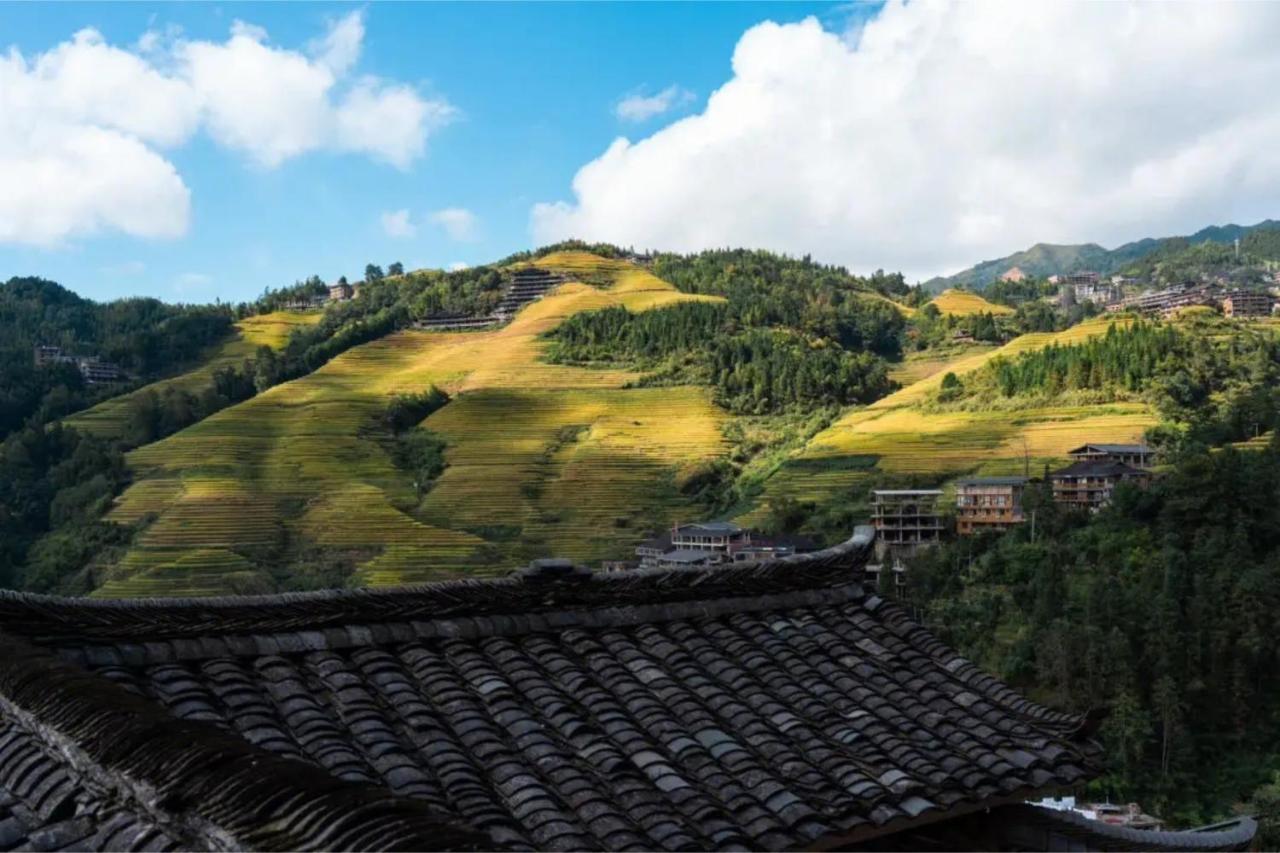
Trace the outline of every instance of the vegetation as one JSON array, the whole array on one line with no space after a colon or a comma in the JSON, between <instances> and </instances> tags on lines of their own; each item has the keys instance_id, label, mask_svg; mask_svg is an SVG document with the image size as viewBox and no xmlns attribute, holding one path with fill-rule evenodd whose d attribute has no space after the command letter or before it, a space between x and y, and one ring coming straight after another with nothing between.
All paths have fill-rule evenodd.
<instances>
[{"instance_id":1,"label":"vegetation","mask_svg":"<svg viewBox=\"0 0 1280 853\"><path fill-rule=\"evenodd\" d=\"M717 401L733 412L757 414L807 407L870 402L892 389L883 360L867 353L853 353L823 342L810 343L789 332L755 328L735 333L736 322L730 304L693 302L635 314L619 307L575 315L550 333L554 342L548 357L560 363L609 362L631 364L659 371L648 383L699 380L715 388Z\"/></svg>"},{"instance_id":2,"label":"vegetation","mask_svg":"<svg viewBox=\"0 0 1280 853\"><path fill-rule=\"evenodd\" d=\"M1169 471L1145 491L1121 490L1111 506L1093 519L1061 514L1041 488L1028 496L1027 506L1038 514L1034 535L1028 525L1000 537L967 539L943 547L914 562L908 576L912 601L924 610L928 624L975 661L1057 707L1074 710L1111 709L1101 733L1110 762L1109 772L1093 786L1096 794L1121 802L1135 800L1179 825L1194 825L1214 819L1270 777L1280 741L1274 721L1280 710L1280 643L1271 627L1280 598L1280 521L1274 497L1280 489L1280 446L1254 452L1196 450L1176 455Z\"/></svg>"},{"instance_id":3,"label":"vegetation","mask_svg":"<svg viewBox=\"0 0 1280 853\"><path fill-rule=\"evenodd\" d=\"M97 387L86 384L75 366L62 364L36 368L33 353L36 345L58 346L72 356L95 356L119 366L130 375L133 386L160 376L198 357L209 346L230 333L234 316L226 306L170 306L153 299L131 299L102 304L86 300L50 280L14 277L0 285L0 439L27 423L45 424L122 390L118 387Z\"/></svg>"}]
</instances>

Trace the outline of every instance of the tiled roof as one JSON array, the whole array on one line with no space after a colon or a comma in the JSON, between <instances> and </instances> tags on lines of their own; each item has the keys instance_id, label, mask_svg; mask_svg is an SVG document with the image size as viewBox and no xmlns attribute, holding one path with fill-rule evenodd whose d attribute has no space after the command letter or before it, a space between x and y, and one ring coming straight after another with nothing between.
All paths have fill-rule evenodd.
<instances>
[{"instance_id":1,"label":"tiled roof","mask_svg":"<svg viewBox=\"0 0 1280 853\"><path fill-rule=\"evenodd\" d=\"M957 487L1016 486L1024 485L1028 482L1028 478L1023 476L989 476L985 477L966 477L957 481Z\"/></svg>"},{"instance_id":2,"label":"tiled roof","mask_svg":"<svg viewBox=\"0 0 1280 853\"><path fill-rule=\"evenodd\" d=\"M1118 462L1102 459L1085 459L1051 473L1051 478L1068 477L1146 477L1150 476L1149 472Z\"/></svg>"},{"instance_id":3,"label":"tiled roof","mask_svg":"<svg viewBox=\"0 0 1280 853\"><path fill-rule=\"evenodd\" d=\"M1078 784L1097 771L1098 747L1088 738L1093 721L1040 707L972 665L859 582L872 540L866 532L831 550L755 564L586 576L572 572L534 572L495 581L462 581L401 590L312 593L249 599L107 602L0 595L0 716L26 760L0 758L0 785L28 817L16 830L28 837L80 817L81 847L300 848L776 849L844 843Z\"/></svg>"}]
</instances>

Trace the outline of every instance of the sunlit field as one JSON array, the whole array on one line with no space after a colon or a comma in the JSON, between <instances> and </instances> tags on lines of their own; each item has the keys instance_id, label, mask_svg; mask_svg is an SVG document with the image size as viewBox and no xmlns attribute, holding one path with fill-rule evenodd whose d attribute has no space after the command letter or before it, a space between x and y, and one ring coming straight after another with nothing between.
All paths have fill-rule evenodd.
<instances>
[{"instance_id":1,"label":"sunlit field","mask_svg":"<svg viewBox=\"0 0 1280 853\"><path fill-rule=\"evenodd\" d=\"M561 555L596 559L626 548L657 526L692 512L675 485L682 469L722 453L722 414L702 388L625 388L637 376L625 370L600 370L549 364L539 360L546 343L539 336L573 313L616 305L642 310L692 298L638 268L579 252L541 258L539 264L598 283L569 282L498 330L464 333L404 331L348 351L309 376L275 387L168 438L128 454L137 481L117 502L114 519L148 524L98 593L108 595L192 594L273 587L273 573L303 574L315 549L344 556L354 570L349 583L387 585L504 571L533 556ZM396 467L369 429L394 394L423 391L435 384L454 397L425 423L447 439L447 470L421 499L410 478Z\"/></svg>"},{"instance_id":2,"label":"sunlit field","mask_svg":"<svg viewBox=\"0 0 1280 853\"><path fill-rule=\"evenodd\" d=\"M198 367L171 378L153 383L138 391L109 399L89 409L66 418L65 423L78 429L105 438L115 438L121 436L130 401L138 394L153 391L161 393L170 388L197 394L209 386L216 371L227 366L240 368L245 360L252 358L259 347L267 346L277 350L283 347L294 329L319 323L322 312L290 312L280 311L247 318L236 323L234 335L214 347Z\"/></svg>"},{"instance_id":3,"label":"sunlit field","mask_svg":"<svg viewBox=\"0 0 1280 853\"><path fill-rule=\"evenodd\" d=\"M1054 343L1075 343L1106 332L1112 318L1096 318L1061 332L1027 334L1001 347L961 353L943 366L932 365L930 375L866 407L851 410L829 427L814 437L799 455L782 466L767 483L765 493L744 519L749 522L760 520L769 502L784 498L817 501L866 481L873 471L900 474L980 474L1041 473L1045 464L1062 464L1067 451L1087 441L1117 443L1140 441L1144 430L1155 423L1154 414L1142 403L1114 403L1084 406L1041 407L999 412L929 412L919 408L950 371L961 377L976 371L997 355L1009 357Z\"/></svg>"},{"instance_id":4,"label":"sunlit field","mask_svg":"<svg viewBox=\"0 0 1280 853\"><path fill-rule=\"evenodd\" d=\"M1006 315L1014 313L1013 309L1006 306L990 302L978 294L967 291L948 289L939 294L931 303L942 313L950 315L969 315L981 313L990 313L996 315Z\"/></svg>"}]
</instances>

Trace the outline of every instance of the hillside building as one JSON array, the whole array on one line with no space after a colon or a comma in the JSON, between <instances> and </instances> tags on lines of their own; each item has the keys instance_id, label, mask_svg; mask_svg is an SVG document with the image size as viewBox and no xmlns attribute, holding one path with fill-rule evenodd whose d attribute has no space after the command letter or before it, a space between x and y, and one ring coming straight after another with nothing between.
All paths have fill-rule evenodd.
<instances>
[{"instance_id":1,"label":"hillside building","mask_svg":"<svg viewBox=\"0 0 1280 853\"><path fill-rule=\"evenodd\" d=\"M804 536L765 536L729 522L715 521L702 523L675 525L672 529L639 544L635 550L641 567L701 566L732 562L743 562L782 557L812 552L817 549L816 543Z\"/></svg>"},{"instance_id":2,"label":"hillside building","mask_svg":"<svg viewBox=\"0 0 1280 853\"><path fill-rule=\"evenodd\" d=\"M1125 311L1159 315L1167 318L1188 307L1201 306L1217 307L1219 300L1217 289L1208 285L1180 285L1158 291L1150 292L1112 302L1106 306L1106 310L1111 313Z\"/></svg>"},{"instance_id":3,"label":"hillside building","mask_svg":"<svg viewBox=\"0 0 1280 853\"><path fill-rule=\"evenodd\" d=\"M1271 316L1276 304L1276 298L1270 294L1258 291L1236 290L1224 294L1221 303L1224 317L1240 319L1247 318L1267 317Z\"/></svg>"},{"instance_id":4,"label":"hillside building","mask_svg":"<svg viewBox=\"0 0 1280 853\"><path fill-rule=\"evenodd\" d=\"M1138 468L1150 468L1156 457L1156 449L1144 444L1110 444L1090 443L1076 448L1068 452L1067 456L1075 461L1106 461L1115 462Z\"/></svg>"},{"instance_id":5,"label":"hillside building","mask_svg":"<svg viewBox=\"0 0 1280 853\"><path fill-rule=\"evenodd\" d=\"M986 531L1002 531L1024 522L1022 500L1027 481L1026 477L1011 476L1007 477L972 477L959 480L956 486L956 534L966 536Z\"/></svg>"},{"instance_id":6,"label":"hillside building","mask_svg":"<svg viewBox=\"0 0 1280 853\"><path fill-rule=\"evenodd\" d=\"M1130 483L1144 488L1150 481L1150 472L1123 463L1099 459L1091 459L1078 462L1050 474L1054 502L1065 507L1090 511L1096 511L1110 502L1115 489L1123 483Z\"/></svg>"},{"instance_id":7,"label":"hillside building","mask_svg":"<svg viewBox=\"0 0 1280 853\"><path fill-rule=\"evenodd\" d=\"M351 285L344 281L339 282L329 286L328 290L330 302L344 302L349 300L353 297L354 289Z\"/></svg>"},{"instance_id":8,"label":"hillside building","mask_svg":"<svg viewBox=\"0 0 1280 853\"><path fill-rule=\"evenodd\" d=\"M1028 276L1018 267L1014 266L1002 274L999 278L1000 281L1017 283L1026 280Z\"/></svg>"},{"instance_id":9,"label":"hillside building","mask_svg":"<svg viewBox=\"0 0 1280 853\"><path fill-rule=\"evenodd\" d=\"M507 577L408 587L236 599L87 601L8 593L0 601L0 721L6 752L0 767L0 824L6 848L26 850L943 850L1244 850L1254 839L1258 824L1248 816L1191 832L1153 833L1027 802L1087 785L1109 766L1097 734L1102 716L1066 714L1031 701L944 645L901 606L885 600L861 582L874 534L861 527L847 543L803 557L695 571L594 573L566 560L541 560Z\"/></svg>"},{"instance_id":10,"label":"hillside building","mask_svg":"<svg viewBox=\"0 0 1280 853\"><path fill-rule=\"evenodd\" d=\"M122 381L126 378L123 370L115 364L101 360L95 356L75 356L65 353L61 347L42 345L34 347L34 364L38 369L57 364L66 364L76 367L87 384L104 384Z\"/></svg>"},{"instance_id":11,"label":"hillside building","mask_svg":"<svg viewBox=\"0 0 1280 853\"><path fill-rule=\"evenodd\" d=\"M887 554L896 557L912 555L921 549L933 546L941 540L945 525L937 507L942 491L934 489L912 489L908 490L873 490L872 495L872 522L877 534L877 547L882 557Z\"/></svg>"},{"instance_id":12,"label":"hillside building","mask_svg":"<svg viewBox=\"0 0 1280 853\"><path fill-rule=\"evenodd\" d=\"M1100 276L1098 273L1089 271L1082 271L1071 273L1063 274L1058 277L1057 283L1067 285L1072 287L1091 286L1097 286L1100 282Z\"/></svg>"},{"instance_id":13,"label":"hillside building","mask_svg":"<svg viewBox=\"0 0 1280 853\"><path fill-rule=\"evenodd\" d=\"M1109 282L1098 281L1093 283L1086 284L1066 285L1072 288L1074 298L1077 303L1090 302L1104 305L1118 300L1123 297L1123 291L1119 286Z\"/></svg>"}]
</instances>

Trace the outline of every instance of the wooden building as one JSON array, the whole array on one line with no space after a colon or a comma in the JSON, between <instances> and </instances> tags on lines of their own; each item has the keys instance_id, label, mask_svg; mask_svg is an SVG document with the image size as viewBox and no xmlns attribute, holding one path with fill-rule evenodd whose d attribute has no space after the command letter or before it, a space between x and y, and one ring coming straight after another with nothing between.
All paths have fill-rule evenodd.
<instances>
[{"instance_id":1,"label":"wooden building","mask_svg":"<svg viewBox=\"0 0 1280 853\"><path fill-rule=\"evenodd\" d=\"M1245 318L1270 317L1276 304L1275 297L1268 293L1258 291L1236 290L1224 295L1222 299L1222 310L1225 317L1238 319Z\"/></svg>"},{"instance_id":2,"label":"wooden building","mask_svg":"<svg viewBox=\"0 0 1280 853\"><path fill-rule=\"evenodd\" d=\"M1067 455L1075 461L1098 460L1116 462L1139 468L1150 468L1156 457L1155 449L1142 443L1128 444L1113 444L1089 443L1069 451Z\"/></svg>"},{"instance_id":3,"label":"wooden building","mask_svg":"<svg viewBox=\"0 0 1280 853\"><path fill-rule=\"evenodd\" d=\"M344 281L328 286L329 302L337 302L348 301L353 297L354 289L351 285Z\"/></svg>"},{"instance_id":4,"label":"wooden building","mask_svg":"<svg viewBox=\"0 0 1280 853\"><path fill-rule=\"evenodd\" d=\"M1090 459L1074 463L1050 475L1054 502L1071 508L1095 511L1109 503L1116 488L1123 483L1130 483L1144 488L1150 481L1150 472L1119 462L1097 459Z\"/></svg>"},{"instance_id":5,"label":"wooden building","mask_svg":"<svg viewBox=\"0 0 1280 853\"><path fill-rule=\"evenodd\" d=\"M941 540L944 530L943 519L937 507L942 492L935 489L912 490L873 490L872 495L872 523L877 533L877 543L882 552L889 551L895 556L909 556L924 547L930 547Z\"/></svg>"},{"instance_id":6,"label":"wooden building","mask_svg":"<svg viewBox=\"0 0 1280 853\"><path fill-rule=\"evenodd\" d=\"M1028 478L1018 476L1003 477L973 477L960 480L956 485L956 530L959 535L971 535L990 530L1001 531L1024 522L1022 499Z\"/></svg>"},{"instance_id":7,"label":"wooden building","mask_svg":"<svg viewBox=\"0 0 1280 853\"><path fill-rule=\"evenodd\" d=\"M902 607L873 593L862 578L874 535L863 527L846 543L808 556L690 571L593 573L565 560L542 560L511 576L413 587L181 601L63 599L10 593L0 596L0 826L5 848L43 850L1117 850L1235 850L1249 847L1258 826L1247 816L1196 832L1149 832L1026 804L1098 778L1107 764L1096 735L1103 716L1067 714L1028 700L940 642Z\"/></svg>"}]
</instances>

